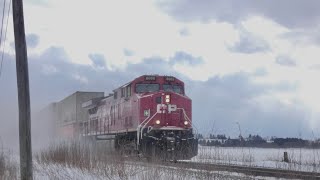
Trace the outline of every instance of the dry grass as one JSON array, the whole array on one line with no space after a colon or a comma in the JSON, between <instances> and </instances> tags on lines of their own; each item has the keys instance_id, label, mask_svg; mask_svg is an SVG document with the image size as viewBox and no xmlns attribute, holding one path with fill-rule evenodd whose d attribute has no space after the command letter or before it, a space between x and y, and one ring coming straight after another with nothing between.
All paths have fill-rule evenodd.
<instances>
[{"instance_id":1,"label":"dry grass","mask_svg":"<svg viewBox=\"0 0 320 180\"><path fill-rule=\"evenodd\" d=\"M81 171L80 178L82 174L94 174L94 177L90 177L90 179L139 179L143 180L156 179L201 179L232 179L229 174L222 173L203 170L196 170L180 168L175 168L164 165L140 162L137 156L135 162L130 158L119 155L116 153L107 153L105 146L98 146L95 144L86 144L78 142L66 142L52 145L47 149L43 150L35 155L35 161L42 167L48 166L47 176L57 179L78 179L77 178L72 172L71 176L69 172L77 169ZM60 172L61 174L57 174L57 170L54 170L55 167L61 171L65 170L65 172ZM66 168L60 168L55 165L61 166ZM64 173L69 175L61 175ZM45 171L43 169L39 171Z\"/></svg>"},{"instance_id":2,"label":"dry grass","mask_svg":"<svg viewBox=\"0 0 320 180\"><path fill-rule=\"evenodd\" d=\"M3 180L9 179L12 180L18 179L18 168L17 164L13 162L9 155L9 153L5 153L3 148L1 148L0 153L0 179Z\"/></svg>"},{"instance_id":3,"label":"dry grass","mask_svg":"<svg viewBox=\"0 0 320 180\"><path fill-rule=\"evenodd\" d=\"M74 141L72 142L65 142L51 145L48 149L43 150L35 155L35 159L37 163L45 165L56 164L71 168L77 168L84 172L94 172L100 176L102 176L106 179L113 179L115 176L118 179L127 179L131 176L133 176L142 170L136 166L127 166L125 162L124 157L119 155L116 153L109 154L106 150L104 146L100 147L93 144L82 143Z\"/></svg>"},{"instance_id":4,"label":"dry grass","mask_svg":"<svg viewBox=\"0 0 320 180\"><path fill-rule=\"evenodd\" d=\"M209 151L206 147L204 148L200 148L199 151L197 158L203 162L214 163L232 164L236 164L251 165L255 160L254 156L250 149L247 149L241 148L238 150L242 152L240 153L233 153L229 151L225 151L225 149L220 147L210 147Z\"/></svg>"}]
</instances>

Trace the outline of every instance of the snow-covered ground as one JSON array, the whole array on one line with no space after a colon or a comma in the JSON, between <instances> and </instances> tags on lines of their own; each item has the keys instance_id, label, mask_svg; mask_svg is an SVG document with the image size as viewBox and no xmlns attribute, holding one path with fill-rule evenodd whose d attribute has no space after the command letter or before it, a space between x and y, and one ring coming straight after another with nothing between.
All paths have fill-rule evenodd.
<instances>
[{"instance_id":1,"label":"snow-covered ground","mask_svg":"<svg viewBox=\"0 0 320 180\"><path fill-rule=\"evenodd\" d=\"M210 171L191 169L172 168L172 167L148 164L141 162L133 162L122 161L118 162L107 162L91 169L75 167L52 163L48 164L35 162L35 179L119 179L140 179L145 180L154 179L185 179L189 180L200 179L275 179L277 178L265 177L254 177L245 175L240 173L236 173L221 171ZM205 147L199 146L199 154L194 158L191 161L210 163L234 164L252 166L256 166L294 170L312 171L319 172L320 170L320 149L282 149L260 148L233 148L211 147ZM288 152L291 163L282 162L284 152Z\"/></svg>"},{"instance_id":2,"label":"snow-covered ground","mask_svg":"<svg viewBox=\"0 0 320 180\"><path fill-rule=\"evenodd\" d=\"M199 146L198 156L194 157L191 161L194 161L208 163L215 163L232 164L252 166L257 166L273 168L279 168L292 170L307 171L320 172L320 149L291 148L283 149L285 148L254 148L238 147L234 148L230 147L217 147ZM284 152L287 152L290 161L289 163L283 162Z\"/></svg>"},{"instance_id":3,"label":"snow-covered ground","mask_svg":"<svg viewBox=\"0 0 320 180\"><path fill-rule=\"evenodd\" d=\"M34 179L46 180L57 179L69 180L78 179L131 179L136 180L163 179L185 179L189 180L202 179L273 179L269 177L254 177L245 175L240 173L236 173L221 171L210 171L191 169L174 168L172 167L160 165L154 165L137 161L138 162L118 161L110 160L110 162L103 161L102 163L93 165L89 168L86 166L81 167L49 162L40 162L34 157ZM274 168L281 168L293 170L315 171L320 172L320 149L282 149L260 148L233 148L205 147L199 146L199 154L190 161L210 163L237 164L251 166L258 166ZM292 163L288 163L282 162L283 154L286 150ZM19 156L11 154L13 156L11 159L16 161L17 168Z\"/></svg>"},{"instance_id":4,"label":"snow-covered ground","mask_svg":"<svg viewBox=\"0 0 320 180\"><path fill-rule=\"evenodd\" d=\"M124 179L141 180L149 180L154 179L163 180L174 179L183 180L214 179L224 180L225 179L262 179L260 180L269 179L277 179L270 177L259 177L249 176L239 173L235 173L223 171L213 171L209 172L204 170L186 169L175 168L157 165L153 165L140 163L136 163L126 162L122 168L117 167L113 168L102 168L87 170L74 167L68 167L58 164L49 164L47 165L35 163L34 166L34 179L49 180L53 179L64 180L71 180L82 179L86 180L105 179L111 179L120 180Z\"/></svg>"}]
</instances>

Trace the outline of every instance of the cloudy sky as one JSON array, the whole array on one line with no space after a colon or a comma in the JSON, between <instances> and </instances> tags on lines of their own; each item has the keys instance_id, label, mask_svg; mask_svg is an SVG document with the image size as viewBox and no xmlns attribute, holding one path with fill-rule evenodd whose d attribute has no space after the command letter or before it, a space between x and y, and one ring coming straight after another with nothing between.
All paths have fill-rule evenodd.
<instances>
[{"instance_id":1,"label":"cloudy sky","mask_svg":"<svg viewBox=\"0 0 320 180\"><path fill-rule=\"evenodd\" d=\"M113 1L93 0L89 1L79 0L25 0L24 2L29 61L31 100L33 113L52 101L58 101L77 90L100 91L108 92L142 74L154 74L173 75L185 81L187 94L193 99L193 119L198 130L203 133L223 133L233 136L239 135L237 121L241 126L242 134L260 134L264 136L300 136L307 137L320 136L320 84L316 81L320 74L320 38L319 34L320 26L320 1L314 0L305 1L295 0L272 1L268 0L257 1L253 0L204 0L200 1L186 0L171 1L167 0ZM10 122L7 128L0 127L0 131L13 133L13 129L17 126L17 104L12 17L10 15L7 40L1 44L6 46L2 74L0 78L0 104L1 122Z\"/></svg>"}]
</instances>

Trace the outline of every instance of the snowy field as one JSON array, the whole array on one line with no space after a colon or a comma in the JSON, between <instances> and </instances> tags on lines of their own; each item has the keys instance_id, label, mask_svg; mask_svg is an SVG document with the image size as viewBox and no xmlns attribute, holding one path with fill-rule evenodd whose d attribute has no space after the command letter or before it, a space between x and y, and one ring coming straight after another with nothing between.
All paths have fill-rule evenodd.
<instances>
[{"instance_id":1,"label":"snowy field","mask_svg":"<svg viewBox=\"0 0 320 180\"><path fill-rule=\"evenodd\" d=\"M285 169L303 171L320 172L320 149L289 148L285 149L281 148L254 148L238 147L234 148L230 147L217 147L199 146L199 151L197 156L190 161L209 163L214 163L233 164L250 166L254 166ZM284 151L288 153L290 163L283 162Z\"/></svg>"},{"instance_id":2,"label":"snowy field","mask_svg":"<svg viewBox=\"0 0 320 180\"><path fill-rule=\"evenodd\" d=\"M161 180L174 179L188 180L203 179L276 179L268 177L254 177L245 175L240 173L236 173L221 171L208 171L202 170L177 168L161 165L156 165L147 163L127 161L118 157L108 156L104 156L94 157L87 156L81 157L86 153L77 155L71 150L73 157L65 156L75 162L57 160L55 163L48 159L42 160L35 156L34 161L34 179L47 180L56 179L60 180L87 179L125 179L142 180L157 179ZM280 168L294 170L312 171L319 172L320 157L320 150L308 149L282 149L260 148L231 148L205 147L199 146L199 153L192 161L207 163L213 163L234 164L250 166L258 166L274 168ZM1 179L19 179L18 166L18 155L10 154L10 163L16 167L17 176L9 176ZM288 152L291 163L282 162L284 151ZM60 148L58 154L64 154L63 149ZM57 151L50 148L50 153ZM80 160L84 157L84 161Z\"/></svg>"}]
</instances>

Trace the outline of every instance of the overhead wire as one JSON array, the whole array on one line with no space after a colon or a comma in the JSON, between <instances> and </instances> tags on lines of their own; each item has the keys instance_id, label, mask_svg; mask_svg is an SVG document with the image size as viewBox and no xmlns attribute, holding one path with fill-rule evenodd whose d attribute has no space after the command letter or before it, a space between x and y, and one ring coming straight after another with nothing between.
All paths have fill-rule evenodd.
<instances>
[{"instance_id":1,"label":"overhead wire","mask_svg":"<svg viewBox=\"0 0 320 180\"><path fill-rule=\"evenodd\" d=\"M2 44L3 27L4 19L5 11L6 7L5 9L6 5L6 0L4 0L3 3L3 8L2 17L1 26L0 41L0 48Z\"/></svg>"},{"instance_id":2,"label":"overhead wire","mask_svg":"<svg viewBox=\"0 0 320 180\"><path fill-rule=\"evenodd\" d=\"M9 8L7 12L5 32L4 33L4 38L3 42L5 43L2 43L2 35L3 23L3 19L2 21L1 36L0 42L2 46L1 45L0 48L2 47L2 52L0 66L0 79L1 77L2 71L4 58L5 46L6 39L7 35L8 22L11 9L11 2L12 0L9 1L9 5L8 9ZM4 17L5 6L4 6L3 11L3 15L2 20ZM4 4L5 4L6 0L4 0Z\"/></svg>"}]
</instances>

